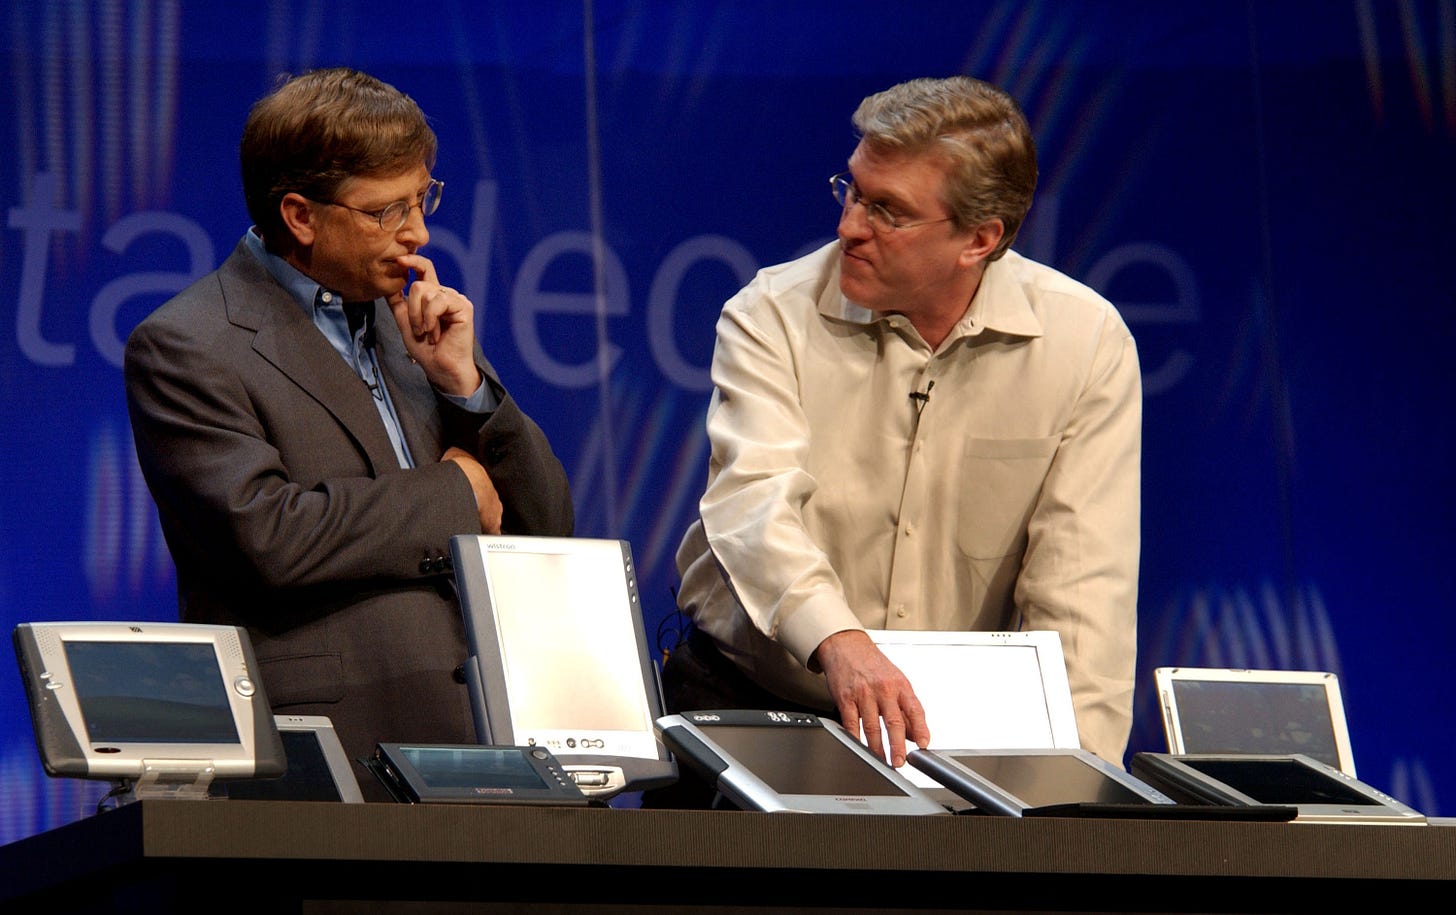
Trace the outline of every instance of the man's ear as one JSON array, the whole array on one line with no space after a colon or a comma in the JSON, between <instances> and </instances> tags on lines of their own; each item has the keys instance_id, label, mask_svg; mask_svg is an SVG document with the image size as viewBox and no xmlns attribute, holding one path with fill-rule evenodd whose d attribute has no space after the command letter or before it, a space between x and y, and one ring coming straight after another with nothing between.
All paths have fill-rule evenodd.
<instances>
[{"instance_id":1,"label":"man's ear","mask_svg":"<svg viewBox=\"0 0 1456 915\"><path fill-rule=\"evenodd\" d=\"M982 223L974 228L966 237L966 242L960 255L960 260L963 265L968 267L985 260L997 247L1004 235L1004 224L998 217Z\"/></svg>"},{"instance_id":2,"label":"man's ear","mask_svg":"<svg viewBox=\"0 0 1456 915\"><path fill-rule=\"evenodd\" d=\"M295 192L290 192L283 197L279 205L282 222L291 235L295 246L307 247L312 245L315 237L315 220L318 215L313 202Z\"/></svg>"}]
</instances>

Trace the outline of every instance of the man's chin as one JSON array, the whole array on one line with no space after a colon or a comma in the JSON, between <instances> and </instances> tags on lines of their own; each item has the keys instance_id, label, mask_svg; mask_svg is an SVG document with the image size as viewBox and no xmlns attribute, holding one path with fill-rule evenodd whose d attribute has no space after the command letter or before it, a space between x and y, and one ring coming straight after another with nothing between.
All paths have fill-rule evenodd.
<instances>
[{"instance_id":1,"label":"man's chin","mask_svg":"<svg viewBox=\"0 0 1456 915\"><path fill-rule=\"evenodd\" d=\"M842 294L851 301L863 305L868 301L871 295L870 286L841 271L839 286Z\"/></svg>"}]
</instances>

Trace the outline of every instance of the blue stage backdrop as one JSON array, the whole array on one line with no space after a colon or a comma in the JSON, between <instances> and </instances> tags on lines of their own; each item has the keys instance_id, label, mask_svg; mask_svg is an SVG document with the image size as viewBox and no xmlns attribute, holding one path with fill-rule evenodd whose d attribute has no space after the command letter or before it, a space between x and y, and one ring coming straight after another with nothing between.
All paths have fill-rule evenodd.
<instances>
[{"instance_id":1,"label":"blue stage backdrop","mask_svg":"<svg viewBox=\"0 0 1456 915\"><path fill-rule=\"evenodd\" d=\"M1455 739L1444 709L1453 645L1452 351L1455 347L1456 13L1452 0L1167 3L796 0L497 2L422 0L386 11L365 0L210 3L175 0L8 0L0 72L0 430L0 621L176 618L173 572L132 448L119 369L124 336L152 307L221 261L247 227L235 159L247 107L282 73L341 63L364 68L413 95L432 118L443 148L435 174L448 182L429 248L444 277L476 302L484 347L526 409L540 420L571 474L581 535L629 539L641 570L650 639L673 629L674 551L704 482L707 369L718 308L754 271L830 239L838 216L825 179L843 168L855 141L848 117L862 96L909 77L969 73L1004 85L1026 108L1041 152L1040 192L1017 248L1096 287L1118 305L1139 340L1146 390L1139 694L1132 749L1164 749L1150 672L1161 665L1318 668L1341 675L1361 778L1431 815L1456 807ZM87 814L96 786L46 779L36 756L20 680L0 675L0 839L11 840Z\"/></svg>"}]
</instances>

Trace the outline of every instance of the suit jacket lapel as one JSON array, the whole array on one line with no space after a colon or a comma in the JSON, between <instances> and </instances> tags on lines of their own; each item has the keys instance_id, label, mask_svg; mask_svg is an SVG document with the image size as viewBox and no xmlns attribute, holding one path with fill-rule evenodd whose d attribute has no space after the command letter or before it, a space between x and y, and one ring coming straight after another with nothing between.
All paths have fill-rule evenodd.
<instances>
[{"instance_id":1,"label":"suit jacket lapel","mask_svg":"<svg viewBox=\"0 0 1456 915\"><path fill-rule=\"evenodd\" d=\"M253 347L257 353L327 409L348 432L367 459L375 476L398 467L398 460L368 389L297 305L241 243L218 270L224 303L230 323L255 332Z\"/></svg>"}]
</instances>

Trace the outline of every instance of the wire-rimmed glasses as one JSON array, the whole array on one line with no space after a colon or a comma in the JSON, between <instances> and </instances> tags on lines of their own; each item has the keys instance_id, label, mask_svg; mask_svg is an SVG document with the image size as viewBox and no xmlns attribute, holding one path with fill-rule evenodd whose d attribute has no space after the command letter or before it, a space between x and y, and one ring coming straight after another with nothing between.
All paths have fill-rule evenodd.
<instances>
[{"instance_id":1,"label":"wire-rimmed glasses","mask_svg":"<svg viewBox=\"0 0 1456 915\"><path fill-rule=\"evenodd\" d=\"M405 200L396 201L379 210L366 210L333 201L317 201L321 203L346 209L374 218L382 231L392 233L398 231L408 220L410 210L416 207L420 209L423 216L428 217L437 210L442 198L444 181L432 178L417 202L411 203Z\"/></svg>"},{"instance_id":2,"label":"wire-rimmed glasses","mask_svg":"<svg viewBox=\"0 0 1456 915\"><path fill-rule=\"evenodd\" d=\"M912 222L899 222L882 204L864 199L849 172L833 175L829 180L831 191L836 201L846 210L858 203L865 207L866 217L871 229L877 232L887 232L954 220L955 216Z\"/></svg>"}]
</instances>

